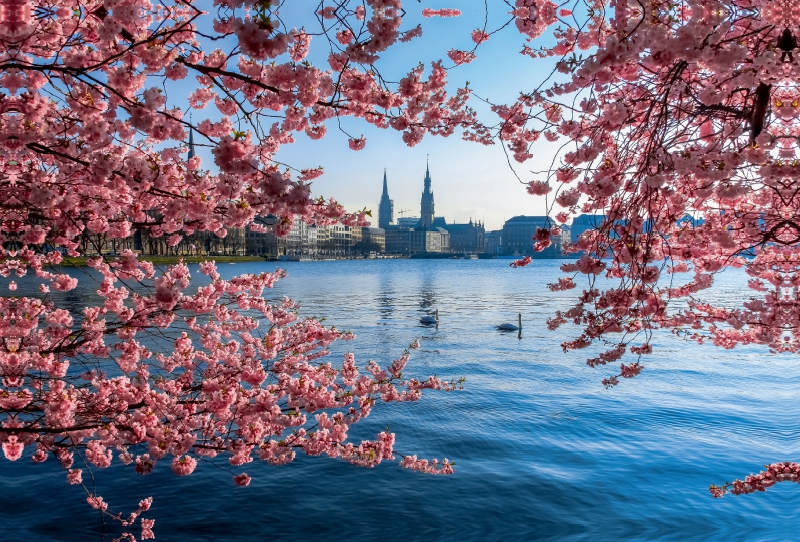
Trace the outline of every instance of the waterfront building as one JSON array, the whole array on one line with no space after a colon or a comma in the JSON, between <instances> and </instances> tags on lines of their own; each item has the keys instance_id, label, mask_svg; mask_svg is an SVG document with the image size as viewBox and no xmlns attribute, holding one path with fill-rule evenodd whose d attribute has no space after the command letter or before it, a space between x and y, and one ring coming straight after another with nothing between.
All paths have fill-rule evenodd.
<instances>
[{"instance_id":1,"label":"waterfront building","mask_svg":"<svg viewBox=\"0 0 800 542\"><path fill-rule=\"evenodd\" d=\"M302 223L299 219L295 218L289 233L285 236L286 244L286 254L294 256L300 254L302 247Z\"/></svg>"},{"instance_id":2,"label":"waterfront building","mask_svg":"<svg viewBox=\"0 0 800 542\"><path fill-rule=\"evenodd\" d=\"M442 228L434 228L430 229L424 227L411 230L410 241L410 254L425 253L440 253L449 251L449 234Z\"/></svg>"},{"instance_id":3,"label":"waterfront building","mask_svg":"<svg viewBox=\"0 0 800 542\"><path fill-rule=\"evenodd\" d=\"M379 253L386 253L386 236L384 228L364 227L358 229L358 241L353 243L352 252L356 254L366 255L372 252ZM353 229L352 234L356 235L356 229Z\"/></svg>"},{"instance_id":4,"label":"waterfront building","mask_svg":"<svg viewBox=\"0 0 800 542\"><path fill-rule=\"evenodd\" d=\"M319 256L318 227L313 224L308 224L296 217L293 222L292 227L286 239L286 255L302 257L315 258Z\"/></svg>"},{"instance_id":5,"label":"waterfront building","mask_svg":"<svg viewBox=\"0 0 800 542\"><path fill-rule=\"evenodd\" d=\"M223 238L210 231L197 231L190 235L185 237L175 246L168 245L168 236L152 237L145 231L141 232L138 241L138 249L142 254L159 255L244 255L246 251L246 229L242 227L225 228L226 234ZM136 238L134 248L137 248Z\"/></svg>"},{"instance_id":6,"label":"waterfront building","mask_svg":"<svg viewBox=\"0 0 800 542\"><path fill-rule=\"evenodd\" d=\"M601 215L581 214L573 219L570 231L570 242L574 244L585 231L599 227L605 220L605 215Z\"/></svg>"},{"instance_id":7,"label":"waterfront building","mask_svg":"<svg viewBox=\"0 0 800 542\"><path fill-rule=\"evenodd\" d=\"M564 250L571 242L571 226L566 224L562 224L559 226L561 229L561 245Z\"/></svg>"},{"instance_id":8,"label":"waterfront building","mask_svg":"<svg viewBox=\"0 0 800 542\"><path fill-rule=\"evenodd\" d=\"M317 253L321 256L328 256L334 254L334 249L331 242L331 227L326 225L317 225Z\"/></svg>"},{"instance_id":9,"label":"waterfront building","mask_svg":"<svg viewBox=\"0 0 800 542\"><path fill-rule=\"evenodd\" d=\"M351 247L362 242L362 233L363 229L360 227L356 227L354 228L350 228L350 245Z\"/></svg>"},{"instance_id":10,"label":"waterfront building","mask_svg":"<svg viewBox=\"0 0 800 542\"><path fill-rule=\"evenodd\" d=\"M551 227L556 224L546 216L527 216L521 215L512 218L505 222L502 234L503 253L507 255L530 255L541 258L551 258L562 257L562 244L560 236L551 238L552 244L545 250L537 253L533 253L533 240L537 227L542 229Z\"/></svg>"},{"instance_id":11,"label":"waterfront building","mask_svg":"<svg viewBox=\"0 0 800 542\"><path fill-rule=\"evenodd\" d=\"M485 230L484 225L479 222L473 222L471 218L468 224L446 224L443 226L447 231L449 235L449 249L451 252L479 254L484 252L485 248Z\"/></svg>"},{"instance_id":12,"label":"waterfront building","mask_svg":"<svg viewBox=\"0 0 800 542\"><path fill-rule=\"evenodd\" d=\"M245 234L245 250L247 255L280 256L285 254L285 243L283 239L277 237L271 232L262 233L247 230Z\"/></svg>"},{"instance_id":13,"label":"waterfront building","mask_svg":"<svg viewBox=\"0 0 800 542\"><path fill-rule=\"evenodd\" d=\"M485 234L485 239L484 254L495 256L502 255L502 239L503 229L493 230Z\"/></svg>"},{"instance_id":14,"label":"waterfront building","mask_svg":"<svg viewBox=\"0 0 800 542\"><path fill-rule=\"evenodd\" d=\"M386 254L408 255L422 253L438 253L450 251L449 241L450 237L447 229L436 227L428 228L424 227L410 228L391 226L385 230L385 238Z\"/></svg>"},{"instance_id":15,"label":"waterfront building","mask_svg":"<svg viewBox=\"0 0 800 542\"><path fill-rule=\"evenodd\" d=\"M340 224L333 224L330 228L331 243L333 247L333 256L347 256L351 254L352 250L352 231L350 227Z\"/></svg>"},{"instance_id":16,"label":"waterfront building","mask_svg":"<svg viewBox=\"0 0 800 542\"><path fill-rule=\"evenodd\" d=\"M407 255L411 255L411 235L413 228L398 226L390 226L385 229L385 252L388 254Z\"/></svg>"},{"instance_id":17,"label":"waterfront building","mask_svg":"<svg viewBox=\"0 0 800 542\"><path fill-rule=\"evenodd\" d=\"M380 253L386 253L386 232L383 228L365 227L361 229L361 242L367 252L374 251Z\"/></svg>"},{"instance_id":18,"label":"waterfront building","mask_svg":"<svg viewBox=\"0 0 800 542\"><path fill-rule=\"evenodd\" d=\"M313 252L316 252L316 230L313 234L308 230L312 227L298 218L293 219L292 226L286 238L286 254L292 256L310 256L313 248L310 244L310 240L312 237L314 241Z\"/></svg>"},{"instance_id":19,"label":"waterfront building","mask_svg":"<svg viewBox=\"0 0 800 542\"><path fill-rule=\"evenodd\" d=\"M318 253L317 226L312 224L307 227L305 233L304 243L307 250L308 255L312 257L317 257Z\"/></svg>"},{"instance_id":20,"label":"waterfront building","mask_svg":"<svg viewBox=\"0 0 800 542\"><path fill-rule=\"evenodd\" d=\"M248 228L245 232L245 251L247 255L281 256L285 254L285 239L277 237L270 231L264 233L252 231ZM256 222L269 228L275 224L276 218L273 214L266 217L257 217Z\"/></svg>"},{"instance_id":21,"label":"waterfront building","mask_svg":"<svg viewBox=\"0 0 800 542\"><path fill-rule=\"evenodd\" d=\"M383 189L378 211L378 226L385 229L385 228L394 223L394 207L393 200L389 199L388 190L387 177L386 170L384 170Z\"/></svg>"}]
</instances>

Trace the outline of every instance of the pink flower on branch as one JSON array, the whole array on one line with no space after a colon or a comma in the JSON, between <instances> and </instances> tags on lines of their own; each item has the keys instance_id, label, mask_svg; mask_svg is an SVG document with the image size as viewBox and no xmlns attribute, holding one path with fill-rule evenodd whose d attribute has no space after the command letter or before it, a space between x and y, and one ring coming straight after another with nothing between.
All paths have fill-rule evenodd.
<instances>
[{"instance_id":1,"label":"pink flower on branch","mask_svg":"<svg viewBox=\"0 0 800 542\"><path fill-rule=\"evenodd\" d=\"M277 465L293 461L297 449L308 454L342 458L356 465L371 467L393 458L394 434L380 433L375 441L348 442L348 427L367 417L377 401L417 401L425 389L454 390L461 386L456 382L446 383L434 377L421 381L404 377L414 344L383 368L372 361L361 374L352 355L346 356L341 367L319 362L332 342L353 336L327 327L312 319L297 319L297 305L289 299L271 305L261 295L284 275L282 271L222 279L212 262L202 263L201 270L212 281L190 293L190 272L183 263L168 267L158 277L149 269L140 276L152 289L131 297L126 289L114 287L119 273L134 274L143 266L127 253L110 265L98 259L91 264L105 279L96 293L106 302L84 310L83 334L73 334L73 318L67 313L30 298L0 298L0 308L15 323L21 310L30 317L18 319L29 329L23 337L40 337L35 328L47 325L47 340L38 339L38 353L0 351L0 368L30 367L42 372L49 392L35 396L31 391L44 387L34 379L4 374L4 385L16 387L16 392L0 394L0 403L6 411L17 412L14 428L27 428L22 437L6 434L2 447L7 459L20 459L26 446L37 441L35 431L41 424L47 437L40 446L59 434L70 435L55 452L67 474L69 484L83 485L82 469L74 469L73 450L80 451L87 463L101 469L110 466L115 456L142 475L152 472L158 462L171 456L172 470L179 476L191 475L197 468L199 457L228 454L232 466L251 462L256 457ZM106 336L117 336L113 347L123 378L93 371L81 375L83 385L68 379L68 364L61 354L46 353L50 345L91 356L107 356ZM173 341L173 350L153 353L136 341L136 336L147 331L147 322L168 329L179 312L187 329ZM87 503L127 526L150 507L148 499L128 519L112 513L103 498L91 495ZM40 419L28 419L23 413L29 404L46 414ZM131 445L146 445L148 453L134 457L125 450ZM324 416L317 415L318 430L306 430L309 415L324 411ZM251 477L243 473L234 478L236 485L248 486ZM8 341L21 332L0 328ZM143 519L143 536L153 524ZM198 316L210 313L214 318L198 321ZM260 336L259 321L269 323ZM115 412L114 419L108 419L109 408Z\"/></svg>"},{"instance_id":2,"label":"pink flower on branch","mask_svg":"<svg viewBox=\"0 0 800 542\"><path fill-rule=\"evenodd\" d=\"M238 486L245 487L249 485L252 478L245 473L242 473L242 474L234 476L234 481Z\"/></svg>"},{"instance_id":3,"label":"pink flower on branch","mask_svg":"<svg viewBox=\"0 0 800 542\"><path fill-rule=\"evenodd\" d=\"M537 196L545 195L552 191L552 189L548 183L543 181L532 181L528 183L527 190L529 194Z\"/></svg>"},{"instance_id":4,"label":"pink flower on branch","mask_svg":"<svg viewBox=\"0 0 800 542\"><path fill-rule=\"evenodd\" d=\"M475 29L471 34L472 39L476 44L480 44L486 41L488 41L490 36L485 31L480 29Z\"/></svg>"},{"instance_id":5,"label":"pink flower on branch","mask_svg":"<svg viewBox=\"0 0 800 542\"><path fill-rule=\"evenodd\" d=\"M746 476L744 480L737 479L732 482L727 482L721 486L711 485L709 491L715 498L719 498L728 493L739 495L751 493L758 491L762 492L780 482L789 482L800 483L800 465L794 462L785 462L781 463L775 463L765 466L763 471Z\"/></svg>"},{"instance_id":6,"label":"pink flower on branch","mask_svg":"<svg viewBox=\"0 0 800 542\"><path fill-rule=\"evenodd\" d=\"M448 135L476 124L467 87L450 91L442 62L406 66L402 83L387 83L376 64L390 47L422 35L422 26L404 28L400 1L320 6L321 32L284 26L273 1L254 6L224 0L224 16L204 13L188 2L110 6L76 12L70 4L44 6L54 17L45 24L0 31L0 43L26 64L0 76L3 178L10 180L0 191L0 271L16 294L17 278L27 275L39 288L34 297L0 297L0 371L2 379L0 440L5 457L15 462L28 453L38 463L55 454L70 484L84 485L83 463L94 468L109 468L116 460L145 476L167 460L177 476L193 475L202 458L224 455L233 466L261 459L277 465L292 461L298 452L339 458L367 467L393 458L394 435L383 433L357 444L348 441L349 427L368 416L377 402L418 401L425 390L456 390L461 383L408 378L410 358L407 350L384 366L358 367L353 357L339 365L321 362L330 344L353 336L299 317L293 301L271 303L262 294L284 275L283 271L224 279L210 261L199 266L208 283L197 287L183 262L162 270L138 257L142 239L172 254L196 253L206 235L228 244L231 230L246 227L271 214L274 224L254 224L251 230L285 236L296 219L318 224L367 225L366 210L350 213L335 200L312 197L310 182L323 174L316 164L299 165L297 176L274 160L301 133L314 140L326 136L328 124L349 117L401 132L406 144L418 144L426 134ZM76 276L54 270L67 257L83 257L91 268L95 299L72 313L61 306L60 294L77 288ZM322 67L311 63L312 33L340 46ZM128 527L151 505L147 499L128 517L113 514L100 496L91 495L87 503ZM152 519L141 519L141 539L153 538ZM330 416L323 431L310 426L321 411ZM48 81L60 81L62 95L45 92ZM186 107L209 114L203 120L184 115ZM365 148L364 136L348 141L353 151ZM211 152L211 170L203 170L200 154ZM148 334L169 339L154 350ZM456 16L459 11L444 9L436 16ZM245 486L251 478L240 474L235 481ZM81 364L88 358L104 370Z\"/></svg>"},{"instance_id":7,"label":"pink flower on branch","mask_svg":"<svg viewBox=\"0 0 800 542\"><path fill-rule=\"evenodd\" d=\"M434 17L440 17L444 18L453 17L457 17L461 15L461 11L457 9L451 8L436 9L428 8L423 8L422 13L423 17L429 18Z\"/></svg>"},{"instance_id":8,"label":"pink flower on branch","mask_svg":"<svg viewBox=\"0 0 800 542\"><path fill-rule=\"evenodd\" d=\"M366 139L362 136L359 138L352 138L348 140L350 148L355 151L363 150L366 144Z\"/></svg>"},{"instance_id":9,"label":"pink flower on branch","mask_svg":"<svg viewBox=\"0 0 800 542\"><path fill-rule=\"evenodd\" d=\"M450 59L457 65L470 63L476 58L476 54L466 51L451 49L447 54Z\"/></svg>"},{"instance_id":10,"label":"pink flower on branch","mask_svg":"<svg viewBox=\"0 0 800 542\"><path fill-rule=\"evenodd\" d=\"M155 539L155 536L153 532L153 527L156 519L144 519L144 517L141 521L141 530L142 528L141 537L142 540L149 539Z\"/></svg>"}]
</instances>

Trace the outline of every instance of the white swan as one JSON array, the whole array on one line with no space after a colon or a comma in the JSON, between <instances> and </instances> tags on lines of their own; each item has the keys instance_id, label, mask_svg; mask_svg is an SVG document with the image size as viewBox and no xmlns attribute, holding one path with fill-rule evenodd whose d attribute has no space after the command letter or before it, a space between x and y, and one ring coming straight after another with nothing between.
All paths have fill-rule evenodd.
<instances>
[{"instance_id":1,"label":"white swan","mask_svg":"<svg viewBox=\"0 0 800 542\"><path fill-rule=\"evenodd\" d=\"M504 323L497 326L498 329L504 331L514 331L521 330L522 328L521 313L518 313L518 326L508 323Z\"/></svg>"},{"instance_id":2,"label":"white swan","mask_svg":"<svg viewBox=\"0 0 800 542\"><path fill-rule=\"evenodd\" d=\"M427 315L420 318L420 323L427 324L438 324L438 309L436 309L434 313L434 316Z\"/></svg>"}]
</instances>

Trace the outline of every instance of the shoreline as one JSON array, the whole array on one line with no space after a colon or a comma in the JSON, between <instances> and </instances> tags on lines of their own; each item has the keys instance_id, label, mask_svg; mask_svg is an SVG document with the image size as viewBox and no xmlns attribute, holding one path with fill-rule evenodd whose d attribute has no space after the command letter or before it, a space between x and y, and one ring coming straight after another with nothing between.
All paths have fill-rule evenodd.
<instances>
[{"instance_id":1,"label":"shoreline","mask_svg":"<svg viewBox=\"0 0 800 542\"><path fill-rule=\"evenodd\" d=\"M415 260L424 259L443 260L441 259L452 260L518 259L524 256L485 256L481 254L476 257L467 257L463 254L453 253L427 253L429 254L401 255L383 255L376 258L337 257L331 258L314 258L296 257L282 258L259 256L170 256L148 255L140 256L140 261L147 261L157 265L170 265L177 264L180 259L185 263L193 264L205 261L213 261L218 264L227 263L257 262L272 263L323 261L390 260L410 259ZM87 267L86 257L71 257L65 256L58 266L65 267ZM575 259L573 255L562 255L546 258L533 258L534 260L543 259ZM107 255L106 258L112 259L116 257Z\"/></svg>"},{"instance_id":2,"label":"shoreline","mask_svg":"<svg viewBox=\"0 0 800 542\"><path fill-rule=\"evenodd\" d=\"M269 260L261 256L155 256L144 255L139 257L140 261L147 261L157 265L166 265L177 264L181 259L186 263L198 263L212 260L218 263L259 262L265 262ZM86 257L71 257L65 256L59 266L66 267L87 267ZM106 258L112 259L117 256L106 256Z\"/></svg>"}]
</instances>

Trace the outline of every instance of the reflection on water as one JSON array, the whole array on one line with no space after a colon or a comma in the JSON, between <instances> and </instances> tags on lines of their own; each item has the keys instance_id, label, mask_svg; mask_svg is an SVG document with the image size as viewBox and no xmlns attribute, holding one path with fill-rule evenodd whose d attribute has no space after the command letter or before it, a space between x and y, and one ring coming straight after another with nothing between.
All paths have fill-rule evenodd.
<instances>
[{"instance_id":1,"label":"reflection on water","mask_svg":"<svg viewBox=\"0 0 800 542\"><path fill-rule=\"evenodd\" d=\"M436 308L436 295L437 293L430 275L427 275L420 285L419 292L419 306L425 313L432 312L430 309Z\"/></svg>"},{"instance_id":2,"label":"reflection on water","mask_svg":"<svg viewBox=\"0 0 800 542\"><path fill-rule=\"evenodd\" d=\"M456 460L456 474L449 477L418 475L388 463L370 471L325 458L300 457L290 465L274 467L258 462L245 466L253 481L249 488L235 488L225 461L202 464L192 476L177 478L164 462L150 475L142 478L120 464L95 472L100 492L119 510L133 509L140 498L153 494L157 539L204 541L301 540L612 540L794 540L796 511L800 502L800 487L784 484L762 494L713 500L706 491L709 484L744 475L771 461L799 459L797 387L800 371L794 359L750 348L728 351L687 343L667 334L656 337L656 350L641 376L608 392L599 383L612 369L591 369L582 362L594 351L563 354L559 345L576 329L546 330L546 319L571 301L574 292L551 293L545 284L558 276L558 261L538 261L523 270L508 269L506 261L375 261L286 263L290 276L267 295L279 301L285 294L303 302L303 314L326 318L327 324L355 331L358 339L334 347L333 362L349 349L359 361L389 362L417 337L422 343L405 372L414 376L467 377L466 390L448 394L427 393L418 404L381 405L353 434L367 439L387 426L396 433L399 452ZM102 527L76 487L67 486L59 466L51 460L41 465L0 460L0 515L4 539L53 541L98 539ZM707 297L725 300L746 295L743 274L721 278ZM97 286L82 286L82 291L62 295L62 302L79 309ZM222 267L227 275L274 269L274 265L256 263ZM500 322L514 322L521 311L524 329L522 337L495 329ZM419 316L439 309L439 327L422 327Z\"/></svg>"}]
</instances>

